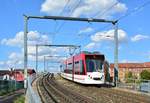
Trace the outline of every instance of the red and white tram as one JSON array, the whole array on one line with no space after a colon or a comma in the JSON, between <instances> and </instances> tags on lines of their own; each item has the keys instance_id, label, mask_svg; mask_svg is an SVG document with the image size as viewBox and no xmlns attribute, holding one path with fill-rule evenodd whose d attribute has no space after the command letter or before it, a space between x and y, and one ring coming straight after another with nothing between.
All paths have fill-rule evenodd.
<instances>
[{"instance_id":1,"label":"red and white tram","mask_svg":"<svg viewBox=\"0 0 150 103\"><path fill-rule=\"evenodd\" d=\"M88 52L81 52L81 53L71 57L64 61L61 66L60 65L62 71L61 74L62 77L73 81L76 82L83 84L105 84L107 81L107 83L111 81L110 78L110 70L108 65L109 64L105 62L105 57L104 55L97 52L92 53Z\"/></svg>"}]
</instances>

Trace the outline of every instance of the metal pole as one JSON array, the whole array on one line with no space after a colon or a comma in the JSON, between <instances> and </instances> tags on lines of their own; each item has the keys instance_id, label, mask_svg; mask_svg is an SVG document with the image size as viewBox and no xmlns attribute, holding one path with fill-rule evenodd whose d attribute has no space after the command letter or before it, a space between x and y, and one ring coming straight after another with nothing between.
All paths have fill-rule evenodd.
<instances>
[{"instance_id":1,"label":"metal pole","mask_svg":"<svg viewBox=\"0 0 150 103\"><path fill-rule=\"evenodd\" d=\"M116 85L117 88L117 83L119 79L118 76L119 78L118 73L119 73L118 64L118 23L117 22L119 21L117 21L113 24L114 26L114 42L115 46L114 51L114 81Z\"/></svg>"},{"instance_id":2,"label":"metal pole","mask_svg":"<svg viewBox=\"0 0 150 103\"><path fill-rule=\"evenodd\" d=\"M38 72L38 45L36 45L36 75Z\"/></svg>"},{"instance_id":3,"label":"metal pole","mask_svg":"<svg viewBox=\"0 0 150 103\"><path fill-rule=\"evenodd\" d=\"M45 63L45 59L46 57L44 55L44 72L46 72Z\"/></svg>"},{"instance_id":4,"label":"metal pole","mask_svg":"<svg viewBox=\"0 0 150 103\"><path fill-rule=\"evenodd\" d=\"M46 60L46 70L48 73L48 62Z\"/></svg>"},{"instance_id":5,"label":"metal pole","mask_svg":"<svg viewBox=\"0 0 150 103\"><path fill-rule=\"evenodd\" d=\"M80 21L85 22L83 21L88 22L102 22L113 23L116 21L102 19L86 18L82 18L70 17L56 16L28 16L28 18L42 19L48 19L57 20L61 20L74 21Z\"/></svg>"},{"instance_id":6,"label":"metal pole","mask_svg":"<svg viewBox=\"0 0 150 103\"><path fill-rule=\"evenodd\" d=\"M76 48L80 48L82 46L72 45L55 45L43 44L38 44L38 46L43 46L56 47L69 47Z\"/></svg>"},{"instance_id":7,"label":"metal pole","mask_svg":"<svg viewBox=\"0 0 150 103\"><path fill-rule=\"evenodd\" d=\"M27 54L28 52L27 47L28 49L27 44L27 37L28 29L27 31L28 26L27 28L28 24L28 17L26 16L24 16L24 87L26 90L27 86L27 61L28 63L27 59L28 61L28 57Z\"/></svg>"}]
</instances>

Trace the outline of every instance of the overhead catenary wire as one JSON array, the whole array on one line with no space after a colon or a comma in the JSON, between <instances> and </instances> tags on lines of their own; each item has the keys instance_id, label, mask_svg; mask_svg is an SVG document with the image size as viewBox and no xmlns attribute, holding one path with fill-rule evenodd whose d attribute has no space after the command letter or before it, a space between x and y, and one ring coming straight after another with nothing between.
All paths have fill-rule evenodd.
<instances>
[{"instance_id":1,"label":"overhead catenary wire","mask_svg":"<svg viewBox=\"0 0 150 103\"><path fill-rule=\"evenodd\" d=\"M79 6L81 2L81 0L79 0L75 6L70 12L68 16L71 16L74 11L75 11L78 6L79 8ZM58 33L65 24L65 20L58 28L55 33L56 35Z\"/></svg>"},{"instance_id":2,"label":"overhead catenary wire","mask_svg":"<svg viewBox=\"0 0 150 103\"><path fill-rule=\"evenodd\" d=\"M103 11L101 13L101 10L99 11L94 15L93 16L92 18L94 18L98 16L100 17L107 13L108 12L115 6L120 2L118 1L116 1L116 2L107 8ZM101 28L102 29L108 28L110 25L110 24L107 25ZM88 27L89 27L89 25L85 26ZM100 29L95 30L98 31ZM79 33L78 36L80 36ZM90 34L87 35L90 36ZM99 14L100 14L100 15L99 16Z\"/></svg>"},{"instance_id":3,"label":"overhead catenary wire","mask_svg":"<svg viewBox=\"0 0 150 103\"><path fill-rule=\"evenodd\" d=\"M145 2L144 4L139 7L138 7L131 12L128 13L122 16L118 19L115 20L119 20L129 15L134 11L135 12L139 9L149 4L149 0L148 2ZM118 4L118 2L115 3L110 7L106 10L105 11L104 13L103 11L103 14L109 10L110 9L114 7L114 6ZM59 29L63 26L60 26L58 30L61 30ZM80 5L81 0L79 2ZM77 6L78 6L78 5L77 4Z\"/></svg>"},{"instance_id":4,"label":"overhead catenary wire","mask_svg":"<svg viewBox=\"0 0 150 103\"><path fill-rule=\"evenodd\" d=\"M65 11L65 10L70 2L70 0L66 0L68 1L66 2L64 7L60 13L59 12L60 17Z\"/></svg>"},{"instance_id":5,"label":"overhead catenary wire","mask_svg":"<svg viewBox=\"0 0 150 103\"><path fill-rule=\"evenodd\" d=\"M70 0L66 0L68 1L66 2L64 7L60 13L59 14L60 16L64 14L63 13L65 12L65 10L69 4L70 2ZM57 34L57 24L58 26L57 20L55 25L54 29L55 28L52 39L54 39L56 34Z\"/></svg>"},{"instance_id":6,"label":"overhead catenary wire","mask_svg":"<svg viewBox=\"0 0 150 103\"><path fill-rule=\"evenodd\" d=\"M99 11L94 15L92 16L94 17L100 16L98 17L100 17L107 13L109 11L120 2L116 1L115 3L101 12L101 10ZM100 14L101 15L99 15L99 14Z\"/></svg>"},{"instance_id":7,"label":"overhead catenary wire","mask_svg":"<svg viewBox=\"0 0 150 103\"><path fill-rule=\"evenodd\" d=\"M104 10L100 16L102 16L116 5L118 4L118 1L116 2L105 10ZM75 7L72 9L69 15L69 16L75 11L73 10L77 10L75 9L80 6L81 0L79 0ZM58 33L65 24L65 20L58 28L55 33L56 35ZM95 17L101 12L99 12L95 14L94 17ZM88 26L89 28L89 25Z\"/></svg>"},{"instance_id":8,"label":"overhead catenary wire","mask_svg":"<svg viewBox=\"0 0 150 103\"><path fill-rule=\"evenodd\" d=\"M150 0L149 0L145 2L141 5L137 7L132 10L130 10L132 11L125 14L117 19L115 20L119 21L125 18L138 11L146 6L148 6L150 4ZM109 24L105 26L101 28L100 27L101 30L104 29L108 28L112 25ZM96 30L97 32L99 29ZM111 8L113 7L112 5ZM114 3L114 5L115 5L115 4ZM89 36L89 35L88 34L88 36Z\"/></svg>"},{"instance_id":9,"label":"overhead catenary wire","mask_svg":"<svg viewBox=\"0 0 150 103\"><path fill-rule=\"evenodd\" d=\"M65 5L62 10L59 14L61 16L65 11L65 10L69 4L70 2L70 0L66 0L68 1L65 3ZM56 24L58 24L57 21ZM57 28L57 26L54 27ZM55 30L56 32L56 29Z\"/></svg>"},{"instance_id":10,"label":"overhead catenary wire","mask_svg":"<svg viewBox=\"0 0 150 103\"><path fill-rule=\"evenodd\" d=\"M150 0L149 0L145 2L141 5L133 9L132 11L125 14L117 19L115 19L119 21L124 18L125 18L138 11L146 6L148 6L150 4Z\"/></svg>"},{"instance_id":11,"label":"overhead catenary wire","mask_svg":"<svg viewBox=\"0 0 150 103\"><path fill-rule=\"evenodd\" d=\"M142 8L150 4L150 0L149 0L145 2L141 5L132 10L132 11L125 14L117 19L116 20L120 21L121 20L126 17L127 17L132 14L138 11ZM102 12L101 16L108 12L108 11L116 5L119 3L117 2L115 3L107 9L104 11L106 12ZM58 31L59 33L59 31L62 27L64 24L62 22L62 25L57 29ZM104 27L102 28L104 29L108 27L106 26ZM80 0L79 3L80 5ZM108 26L110 26L109 24ZM89 25L88 24L88 26L89 26Z\"/></svg>"},{"instance_id":12,"label":"overhead catenary wire","mask_svg":"<svg viewBox=\"0 0 150 103\"><path fill-rule=\"evenodd\" d=\"M69 15L70 16L76 9L77 8L80 6L81 2L81 0L79 0L75 6L71 11Z\"/></svg>"},{"instance_id":13,"label":"overhead catenary wire","mask_svg":"<svg viewBox=\"0 0 150 103\"><path fill-rule=\"evenodd\" d=\"M105 10L101 12L102 11L97 12L93 17L97 17L97 16L101 17L108 12L120 2L122 1L120 0L118 1L117 1L109 7L105 9ZM95 31L95 32L99 30L99 29L103 30L110 27L112 25L108 24L107 25L96 30ZM87 35L90 36L90 35L91 34ZM100 14L100 15L99 16L99 14Z\"/></svg>"}]
</instances>

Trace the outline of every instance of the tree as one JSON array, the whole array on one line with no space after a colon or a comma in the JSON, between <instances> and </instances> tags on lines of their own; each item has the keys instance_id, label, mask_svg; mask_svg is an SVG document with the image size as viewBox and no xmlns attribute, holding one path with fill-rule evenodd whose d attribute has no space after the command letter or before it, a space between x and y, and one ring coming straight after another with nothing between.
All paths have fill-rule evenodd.
<instances>
[{"instance_id":1,"label":"tree","mask_svg":"<svg viewBox=\"0 0 150 103\"><path fill-rule=\"evenodd\" d=\"M127 78L132 78L133 76L131 71L130 71L126 73L125 76Z\"/></svg>"},{"instance_id":2,"label":"tree","mask_svg":"<svg viewBox=\"0 0 150 103\"><path fill-rule=\"evenodd\" d=\"M133 81L133 75L131 71L130 71L125 74L126 82L128 83L132 83Z\"/></svg>"},{"instance_id":3,"label":"tree","mask_svg":"<svg viewBox=\"0 0 150 103\"><path fill-rule=\"evenodd\" d=\"M141 79L143 79L150 80L150 72L146 70L143 70L140 74Z\"/></svg>"}]
</instances>

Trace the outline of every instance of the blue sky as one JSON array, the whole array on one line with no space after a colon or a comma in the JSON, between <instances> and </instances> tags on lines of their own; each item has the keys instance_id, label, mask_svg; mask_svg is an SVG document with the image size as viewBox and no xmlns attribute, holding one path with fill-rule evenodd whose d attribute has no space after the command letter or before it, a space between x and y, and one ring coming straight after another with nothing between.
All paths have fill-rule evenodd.
<instances>
[{"instance_id":1,"label":"blue sky","mask_svg":"<svg viewBox=\"0 0 150 103\"><path fill-rule=\"evenodd\" d=\"M0 69L6 69L12 67L16 67L20 68L23 67L23 35L24 25L23 14L30 15L52 15L80 17L95 18L103 18L111 20L115 20L120 17L129 13L134 10L137 11L126 17L122 18L119 22L119 62L150 62L150 50L149 46L150 42L149 20L150 16L149 11L150 9L149 0L129 0L131 1L123 0L71 0L67 4L67 0L5 0L0 0L0 14L1 12L0 21L0 48L1 52L0 57ZM113 27L111 24L97 23L77 22L46 20L33 20L29 20L29 28L28 41L30 46L29 49L29 67L35 67L35 47L31 46L31 44L46 44L66 44L81 45L82 50L93 51L99 51L104 54L109 62L113 62L114 56ZM43 47L39 49L40 54L39 59L41 62L39 68L44 68L42 63L44 55L68 55L68 49L56 48L45 48ZM147 2L147 5L137 10L142 4ZM107 38L108 35L111 38ZM55 58L52 59L55 60Z\"/></svg>"}]
</instances>

